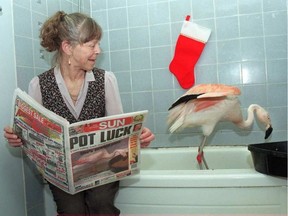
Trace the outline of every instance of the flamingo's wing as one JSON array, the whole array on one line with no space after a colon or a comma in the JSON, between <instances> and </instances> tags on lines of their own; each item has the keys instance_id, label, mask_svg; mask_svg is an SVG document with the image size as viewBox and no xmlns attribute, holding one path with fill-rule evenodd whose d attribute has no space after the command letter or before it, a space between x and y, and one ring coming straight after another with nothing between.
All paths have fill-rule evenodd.
<instances>
[{"instance_id":1,"label":"flamingo's wing","mask_svg":"<svg viewBox=\"0 0 288 216\"><path fill-rule=\"evenodd\" d=\"M187 95L184 95L182 96L174 102L168 110L170 110L180 104L185 103L186 103L191 100L197 99L199 95L202 95L200 94L191 94Z\"/></svg>"},{"instance_id":2,"label":"flamingo's wing","mask_svg":"<svg viewBox=\"0 0 288 216\"><path fill-rule=\"evenodd\" d=\"M203 98L209 98L224 97L229 95L229 93L227 92L210 92L206 93L199 95L198 99Z\"/></svg>"},{"instance_id":3,"label":"flamingo's wing","mask_svg":"<svg viewBox=\"0 0 288 216\"><path fill-rule=\"evenodd\" d=\"M188 101L203 98L213 98L229 96L236 96L241 94L241 93L240 89L234 86L232 86L221 84L200 84L193 87L187 91L187 92L174 102L168 110L170 110L182 103L187 103Z\"/></svg>"},{"instance_id":4,"label":"flamingo's wing","mask_svg":"<svg viewBox=\"0 0 288 216\"><path fill-rule=\"evenodd\" d=\"M230 94L226 92L209 92L207 93L197 94L193 94L185 95L181 96L176 102L174 102L168 110L170 110L177 106L178 105L182 103L186 103L191 100L199 99L204 98L206 99L211 98L224 97ZM207 105L209 104L213 105L213 102L209 103L207 101L205 102ZM204 103L199 102L202 104ZM198 110L200 110L199 108Z\"/></svg>"},{"instance_id":5,"label":"flamingo's wing","mask_svg":"<svg viewBox=\"0 0 288 216\"><path fill-rule=\"evenodd\" d=\"M222 102L222 99L218 100L219 99L213 100L209 100L209 99L207 100L199 100L195 101L194 106L194 110L192 111L197 112L202 111L209 108L212 109L219 103Z\"/></svg>"},{"instance_id":6,"label":"flamingo's wing","mask_svg":"<svg viewBox=\"0 0 288 216\"><path fill-rule=\"evenodd\" d=\"M192 94L196 94L214 92L220 92L224 93L225 92L230 95L240 95L241 93L240 89L234 86L227 85L221 84L200 84L193 87L186 92L185 95Z\"/></svg>"},{"instance_id":7,"label":"flamingo's wing","mask_svg":"<svg viewBox=\"0 0 288 216\"><path fill-rule=\"evenodd\" d=\"M204 122L208 121L210 126L210 124L215 121L214 120L218 118L218 115L210 114L212 113L216 113L211 110L213 110L217 111L218 104L222 102L224 98L220 97L216 97L218 98L206 99L208 98L200 99L196 99L185 102L187 103L182 103L170 110L167 122L170 127L169 128L170 132L172 133L185 127L187 127L188 123L189 127L193 127L195 126L200 122Z\"/></svg>"}]
</instances>

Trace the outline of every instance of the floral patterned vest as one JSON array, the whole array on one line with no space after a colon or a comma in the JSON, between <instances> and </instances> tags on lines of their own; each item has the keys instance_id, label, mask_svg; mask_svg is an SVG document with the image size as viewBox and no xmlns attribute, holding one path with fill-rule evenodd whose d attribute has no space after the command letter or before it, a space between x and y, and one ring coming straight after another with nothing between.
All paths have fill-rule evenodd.
<instances>
[{"instance_id":1,"label":"floral patterned vest","mask_svg":"<svg viewBox=\"0 0 288 216\"><path fill-rule=\"evenodd\" d=\"M66 119L71 123L75 123L75 122L97 118L105 116L105 81L104 75L105 71L97 68L92 69L95 79L95 81L89 82L87 95L85 101L78 119L75 118L67 107L61 94L54 75L54 70L53 68L43 73L38 76L39 80L40 88L42 96L42 103L44 107L50 110Z\"/></svg>"}]
</instances>

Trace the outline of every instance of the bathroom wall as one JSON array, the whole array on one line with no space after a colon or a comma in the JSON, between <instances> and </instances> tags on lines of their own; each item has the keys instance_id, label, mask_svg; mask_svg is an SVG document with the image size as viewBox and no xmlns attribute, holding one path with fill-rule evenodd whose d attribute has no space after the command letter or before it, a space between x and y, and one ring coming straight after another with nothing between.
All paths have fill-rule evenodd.
<instances>
[{"instance_id":1,"label":"bathroom wall","mask_svg":"<svg viewBox=\"0 0 288 216\"><path fill-rule=\"evenodd\" d=\"M0 72L1 76L0 83L0 127L1 129L0 140L0 205L1 215L18 215L25 216L25 200L22 156L20 151L14 148L9 147L2 133L4 126L9 125L11 121L12 101L13 91L16 86L16 70L15 63L14 40L10 40L13 38L13 24L12 1L0 0L0 27L1 31L0 38L1 43L0 44Z\"/></svg>"},{"instance_id":2,"label":"bathroom wall","mask_svg":"<svg viewBox=\"0 0 288 216\"><path fill-rule=\"evenodd\" d=\"M197 146L200 141L199 130L188 130L178 135L169 135L165 122L168 114L167 110L174 100L185 92L179 85L176 79L168 70L168 66L173 56L175 44L184 18L188 14L192 15L192 20L199 24L212 29L212 34L195 68L196 83L224 83L238 86L243 91L240 97L245 118L246 109L250 103L257 103L265 107L270 112L274 128L273 137L268 141L287 140L287 4L285 0L232 0L228 1L218 0L96 0L83 0L80 10L91 14L103 26L104 34L101 44L103 52L97 63L99 67L115 72L118 80L125 112L148 109L150 113L147 126L153 130L156 135L156 140L152 143L151 147L190 146ZM4 74L0 86L2 94L0 106L2 111L1 124L5 125L9 123L11 110L6 104L7 100L11 99L13 90L17 85L25 91L31 78L49 68L51 56L39 46L38 32L41 25L45 19L59 9L67 12L78 11L78 0L13 0L4 2L12 5L10 19L14 21L14 37L12 29L6 28L8 33L6 37L15 38L16 74L13 60L14 52L5 52L5 65L1 64L1 71L12 71ZM55 211L49 190L43 186L42 180L28 160L24 157L24 169L21 163L21 155L19 151L9 148L4 144L0 153L1 171L5 169L5 177L1 176L1 185L0 204L1 212L6 215L24 215L27 207L27 215L55 215ZM253 126L252 131L243 131L238 129L230 123L223 123L218 126L214 135L210 138L209 143L214 145L227 144L234 145L254 143L263 141L264 134L256 122ZM1 43L1 50L10 50L15 44L11 43ZM26 198L23 198L24 193L23 168L24 170ZM1 137L0 142L6 142Z\"/></svg>"},{"instance_id":3,"label":"bathroom wall","mask_svg":"<svg viewBox=\"0 0 288 216\"><path fill-rule=\"evenodd\" d=\"M272 137L267 142L287 140L287 2L283 0L229 0L134 0L91 0L92 16L103 26L104 34L101 42L102 54L99 58L97 65L102 68L113 71L118 79L123 104L125 112L148 109L150 114L146 125L153 130L156 135L156 139L150 147L191 146L198 146L202 137L198 129L190 129L175 135L169 134L166 123L168 109L173 102L187 90L182 90L175 78L168 69L169 64L172 59L177 38L186 15L191 15L193 22L211 29L212 33L195 68L196 84L205 83L221 83L238 86L242 92L240 97L244 118L248 117L246 110L250 103L256 103L266 108L270 113L274 129ZM264 133L259 124L255 122L250 130L240 130L231 123L222 123L217 126L214 134L209 139L210 145L246 145L252 143L259 143L264 141Z\"/></svg>"}]
</instances>

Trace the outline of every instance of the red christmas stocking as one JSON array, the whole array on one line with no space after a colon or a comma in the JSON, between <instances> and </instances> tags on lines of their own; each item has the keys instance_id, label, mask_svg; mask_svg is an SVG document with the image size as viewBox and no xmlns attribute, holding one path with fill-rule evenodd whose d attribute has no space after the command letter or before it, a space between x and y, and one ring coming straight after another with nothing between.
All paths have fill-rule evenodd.
<instances>
[{"instance_id":1,"label":"red christmas stocking","mask_svg":"<svg viewBox=\"0 0 288 216\"><path fill-rule=\"evenodd\" d=\"M187 16L182 26L181 32L177 40L174 56L169 66L169 70L175 75L179 83L182 88L187 89L193 86L195 81L194 68L204 48L206 43L208 40L211 33L211 30L189 21L190 17L191 16Z\"/></svg>"}]
</instances>

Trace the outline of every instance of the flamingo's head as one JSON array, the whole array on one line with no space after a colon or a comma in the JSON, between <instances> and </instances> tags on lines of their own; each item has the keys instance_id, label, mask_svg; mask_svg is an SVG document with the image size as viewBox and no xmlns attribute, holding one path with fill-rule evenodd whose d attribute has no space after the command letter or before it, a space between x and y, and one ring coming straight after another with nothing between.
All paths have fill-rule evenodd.
<instances>
[{"instance_id":1,"label":"flamingo's head","mask_svg":"<svg viewBox=\"0 0 288 216\"><path fill-rule=\"evenodd\" d=\"M260 107L257 109L256 110L256 114L260 123L264 125L266 130L265 137L266 140L271 134L273 130L271 122L271 119L269 114L264 108Z\"/></svg>"}]
</instances>

